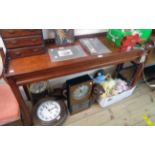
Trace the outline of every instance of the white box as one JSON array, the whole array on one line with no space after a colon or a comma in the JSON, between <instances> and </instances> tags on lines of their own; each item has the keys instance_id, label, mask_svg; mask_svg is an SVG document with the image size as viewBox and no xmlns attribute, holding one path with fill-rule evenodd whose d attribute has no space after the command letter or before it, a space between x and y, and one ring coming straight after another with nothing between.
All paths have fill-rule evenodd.
<instances>
[{"instance_id":1,"label":"white box","mask_svg":"<svg viewBox=\"0 0 155 155\"><path fill-rule=\"evenodd\" d=\"M131 96L134 91L136 87L134 87L122 93L115 96L113 96L106 98L102 99L98 99L98 102L100 106L104 108L105 107L109 106L122 100L130 96Z\"/></svg>"}]
</instances>

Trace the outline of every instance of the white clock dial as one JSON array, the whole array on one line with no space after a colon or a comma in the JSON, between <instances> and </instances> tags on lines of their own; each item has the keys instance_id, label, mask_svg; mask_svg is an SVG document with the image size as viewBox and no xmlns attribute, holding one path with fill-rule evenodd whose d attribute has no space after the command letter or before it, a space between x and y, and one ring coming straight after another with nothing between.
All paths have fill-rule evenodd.
<instances>
[{"instance_id":1,"label":"white clock dial","mask_svg":"<svg viewBox=\"0 0 155 155\"><path fill-rule=\"evenodd\" d=\"M77 87L73 93L73 98L77 100L79 100L86 96L87 95L89 91L89 87L86 85L81 85Z\"/></svg>"},{"instance_id":2,"label":"white clock dial","mask_svg":"<svg viewBox=\"0 0 155 155\"><path fill-rule=\"evenodd\" d=\"M51 121L55 119L59 119L61 117L59 116L61 112L61 108L59 104L57 103L59 102L53 101L47 101L43 103L38 107L37 114L40 120L45 121Z\"/></svg>"}]
</instances>

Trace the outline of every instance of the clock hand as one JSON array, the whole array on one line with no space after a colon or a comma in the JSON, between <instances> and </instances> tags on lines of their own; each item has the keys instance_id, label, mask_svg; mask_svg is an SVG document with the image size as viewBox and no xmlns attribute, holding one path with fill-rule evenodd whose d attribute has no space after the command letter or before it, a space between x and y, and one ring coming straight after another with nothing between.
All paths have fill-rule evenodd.
<instances>
[{"instance_id":1,"label":"clock hand","mask_svg":"<svg viewBox=\"0 0 155 155\"><path fill-rule=\"evenodd\" d=\"M46 104L45 106L46 110L49 111L48 107L47 106Z\"/></svg>"}]
</instances>

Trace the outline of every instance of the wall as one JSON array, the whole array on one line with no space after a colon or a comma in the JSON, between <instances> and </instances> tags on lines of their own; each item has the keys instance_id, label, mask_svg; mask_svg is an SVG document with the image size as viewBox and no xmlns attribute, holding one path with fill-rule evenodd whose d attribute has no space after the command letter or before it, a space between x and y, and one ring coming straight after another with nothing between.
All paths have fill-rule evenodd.
<instances>
[{"instance_id":1,"label":"wall","mask_svg":"<svg viewBox=\"0 0 155 155\"><path fill-rule=\"evenodd\" d=\"M104 32L107 30L105 29L75 29L75 32L74 32L76 36L79 35L91 34L96 33ZM43 33L44 39L53 38L54 36L53 30L51 29L43 29Z\"/></svg>"}]
</instances>

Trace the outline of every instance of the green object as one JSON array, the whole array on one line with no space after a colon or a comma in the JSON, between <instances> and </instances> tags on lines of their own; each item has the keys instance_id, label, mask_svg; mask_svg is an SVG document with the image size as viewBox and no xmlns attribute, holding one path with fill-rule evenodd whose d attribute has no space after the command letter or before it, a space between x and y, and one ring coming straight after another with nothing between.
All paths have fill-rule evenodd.
<instances>
[{"instance_id":1,"label":"green object","mask_svg":"<svg viewBox=\"0 0 155 155\"><path fill-rule=\"evenodd\" d=\"M152 29L109 29L107 33L107 37L110 41L114 42L116 46L120 47L122 42L122 40L125 36L130 35L132 35L138 33L141 39L145 39L145 42L148 40L152 32Z\"/></svg>"}]
</instances>

